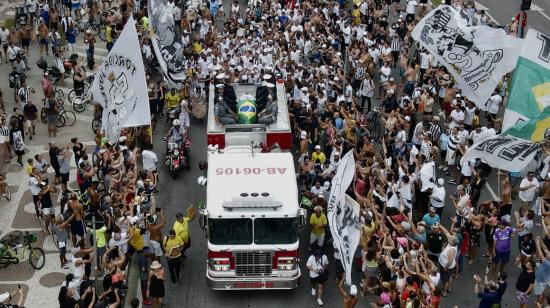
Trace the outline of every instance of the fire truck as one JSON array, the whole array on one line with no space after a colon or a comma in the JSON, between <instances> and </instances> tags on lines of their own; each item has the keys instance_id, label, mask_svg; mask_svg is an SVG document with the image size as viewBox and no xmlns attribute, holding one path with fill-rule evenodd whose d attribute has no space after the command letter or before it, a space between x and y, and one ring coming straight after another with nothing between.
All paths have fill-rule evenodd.
<instances>
[{"instance_id":1,"label":"fire truck","mask_svg":"<svg viewBox=\"0 0 550 308\"><path fill-rule=\"evenodd\" d=\"M297 287L301 276L299 264L299 233L307 224L306 212L299 207L298 196L293 156L290 152L279 149L265 152L265 148L258 145L263 142L269 146L283 141L283 148L288 137L283 137L280 129L288 125L288 113L286 107L286 97L281 83L276 88L283 91L277 95L281 101L277 122L268 127L262 127L256 124L239 124L232 126L221 127L214 122L212 105L208 117L209 137L209 145L206 178L202 184L206 184L207 196L205 208L199 211L199 224L206 233L208 242L206 280L210 288L220 290L263 289L292 289ZM231 85L237 94L255 93L257 85ZM251 125L255 129L250 129L247 125Z\"/></svg>"}]
</instances>

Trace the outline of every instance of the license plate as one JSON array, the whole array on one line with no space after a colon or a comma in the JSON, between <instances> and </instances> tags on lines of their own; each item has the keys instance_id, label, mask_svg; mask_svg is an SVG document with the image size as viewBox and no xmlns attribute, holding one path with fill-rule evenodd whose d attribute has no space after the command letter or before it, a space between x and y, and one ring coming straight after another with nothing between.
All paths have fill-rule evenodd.
<instances>
[{"instance_id":1,"label":"license plate","mask_svg":"<svg viewBox=\"0 0 550 308\"><path fill-rule=\"evenodd\" d=\"M246 282L234 282L232 286L232 287L236 289L243 288L255 288L259 289L262 288L271 288L275 287L273 282L253 281L248 281Z\"/></svg>"}]
</instances>

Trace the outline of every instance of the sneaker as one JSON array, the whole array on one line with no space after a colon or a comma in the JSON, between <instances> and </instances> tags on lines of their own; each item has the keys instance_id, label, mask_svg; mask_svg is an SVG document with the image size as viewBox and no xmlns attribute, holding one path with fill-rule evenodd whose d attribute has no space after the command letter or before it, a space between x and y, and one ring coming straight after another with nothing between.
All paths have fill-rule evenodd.
<instances>
[{"instance_id":1,"label":"sneaker","mask_svg":"<svg viewBox=\"0 0 550 308\"><path fill-rule=\"evenodd\" d=\"M456 181L455 181L451 179L451 180L448 181L449 185L450 184L456 185L457 184Z\"/></svg>"},{"instance_id":2,"label":"sneaker","mask_svg":"<svg viewBox=\"0 0 550 308\"><path fill-rule=\"evenodd\" d=\"M442 166L441 164L438 168L439 170L443 170L444 168L443 164Z\"/></svg>"},{"instance_id":3,"label":"sneaker","mask_svg":"<svg viewBox=\"0 0 550 308\"><path fill-rule=\"evenodd\" d=\"M318 301L317 302L319 306L323 306L324 305L322 300L320 298L316 300Z\"/></svg>"},{"instance_id":4,"label":"sneaker","mask_svg":"<svg viewBox=\"0 0 550 308\"><path fill-rule=\"evenodd\" d=\"M312 287L311 291L311 295L314 296L316 295L316 289L313 289Z\"/></svg>"}]
</instances>

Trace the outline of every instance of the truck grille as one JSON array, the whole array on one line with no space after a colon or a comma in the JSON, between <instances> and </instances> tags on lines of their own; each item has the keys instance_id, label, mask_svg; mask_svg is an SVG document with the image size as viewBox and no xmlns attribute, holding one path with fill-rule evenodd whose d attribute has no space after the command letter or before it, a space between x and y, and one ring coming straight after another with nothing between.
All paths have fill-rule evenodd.
<instances>
[{"instance_id":1,"label":"truck grille","mask_svg":"<svg viewBox=\"0 0 550 308\"><path fill-rule=\"evenodd\" d=\"M249 252L235 252L235 268L237 276L256 276L271 275L272 269L272 252L253 251Z\"/></svg>"}]
</instances>

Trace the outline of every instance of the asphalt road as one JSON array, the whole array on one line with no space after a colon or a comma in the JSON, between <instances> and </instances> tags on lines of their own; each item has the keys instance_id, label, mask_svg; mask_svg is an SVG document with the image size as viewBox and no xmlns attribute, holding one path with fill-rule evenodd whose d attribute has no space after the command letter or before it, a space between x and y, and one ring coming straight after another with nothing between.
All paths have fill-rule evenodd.
<instances>
[{"instance_id":1,"label":"asphalt road","mask_svg":"<svg viewBox=\"0 0 550 308\"><path fill-rule=\"evenodd\" d=\"M510 19L515 16L520 10L521 0L476 0L478 10L487 8L490 17L495 19L500 25L506 25L510 23ZM546 34L550 34L550 1L544 0L532 0L531 10L527 11L528 19L527 28L532 27Z\"/></svg>"}]
</instances>

